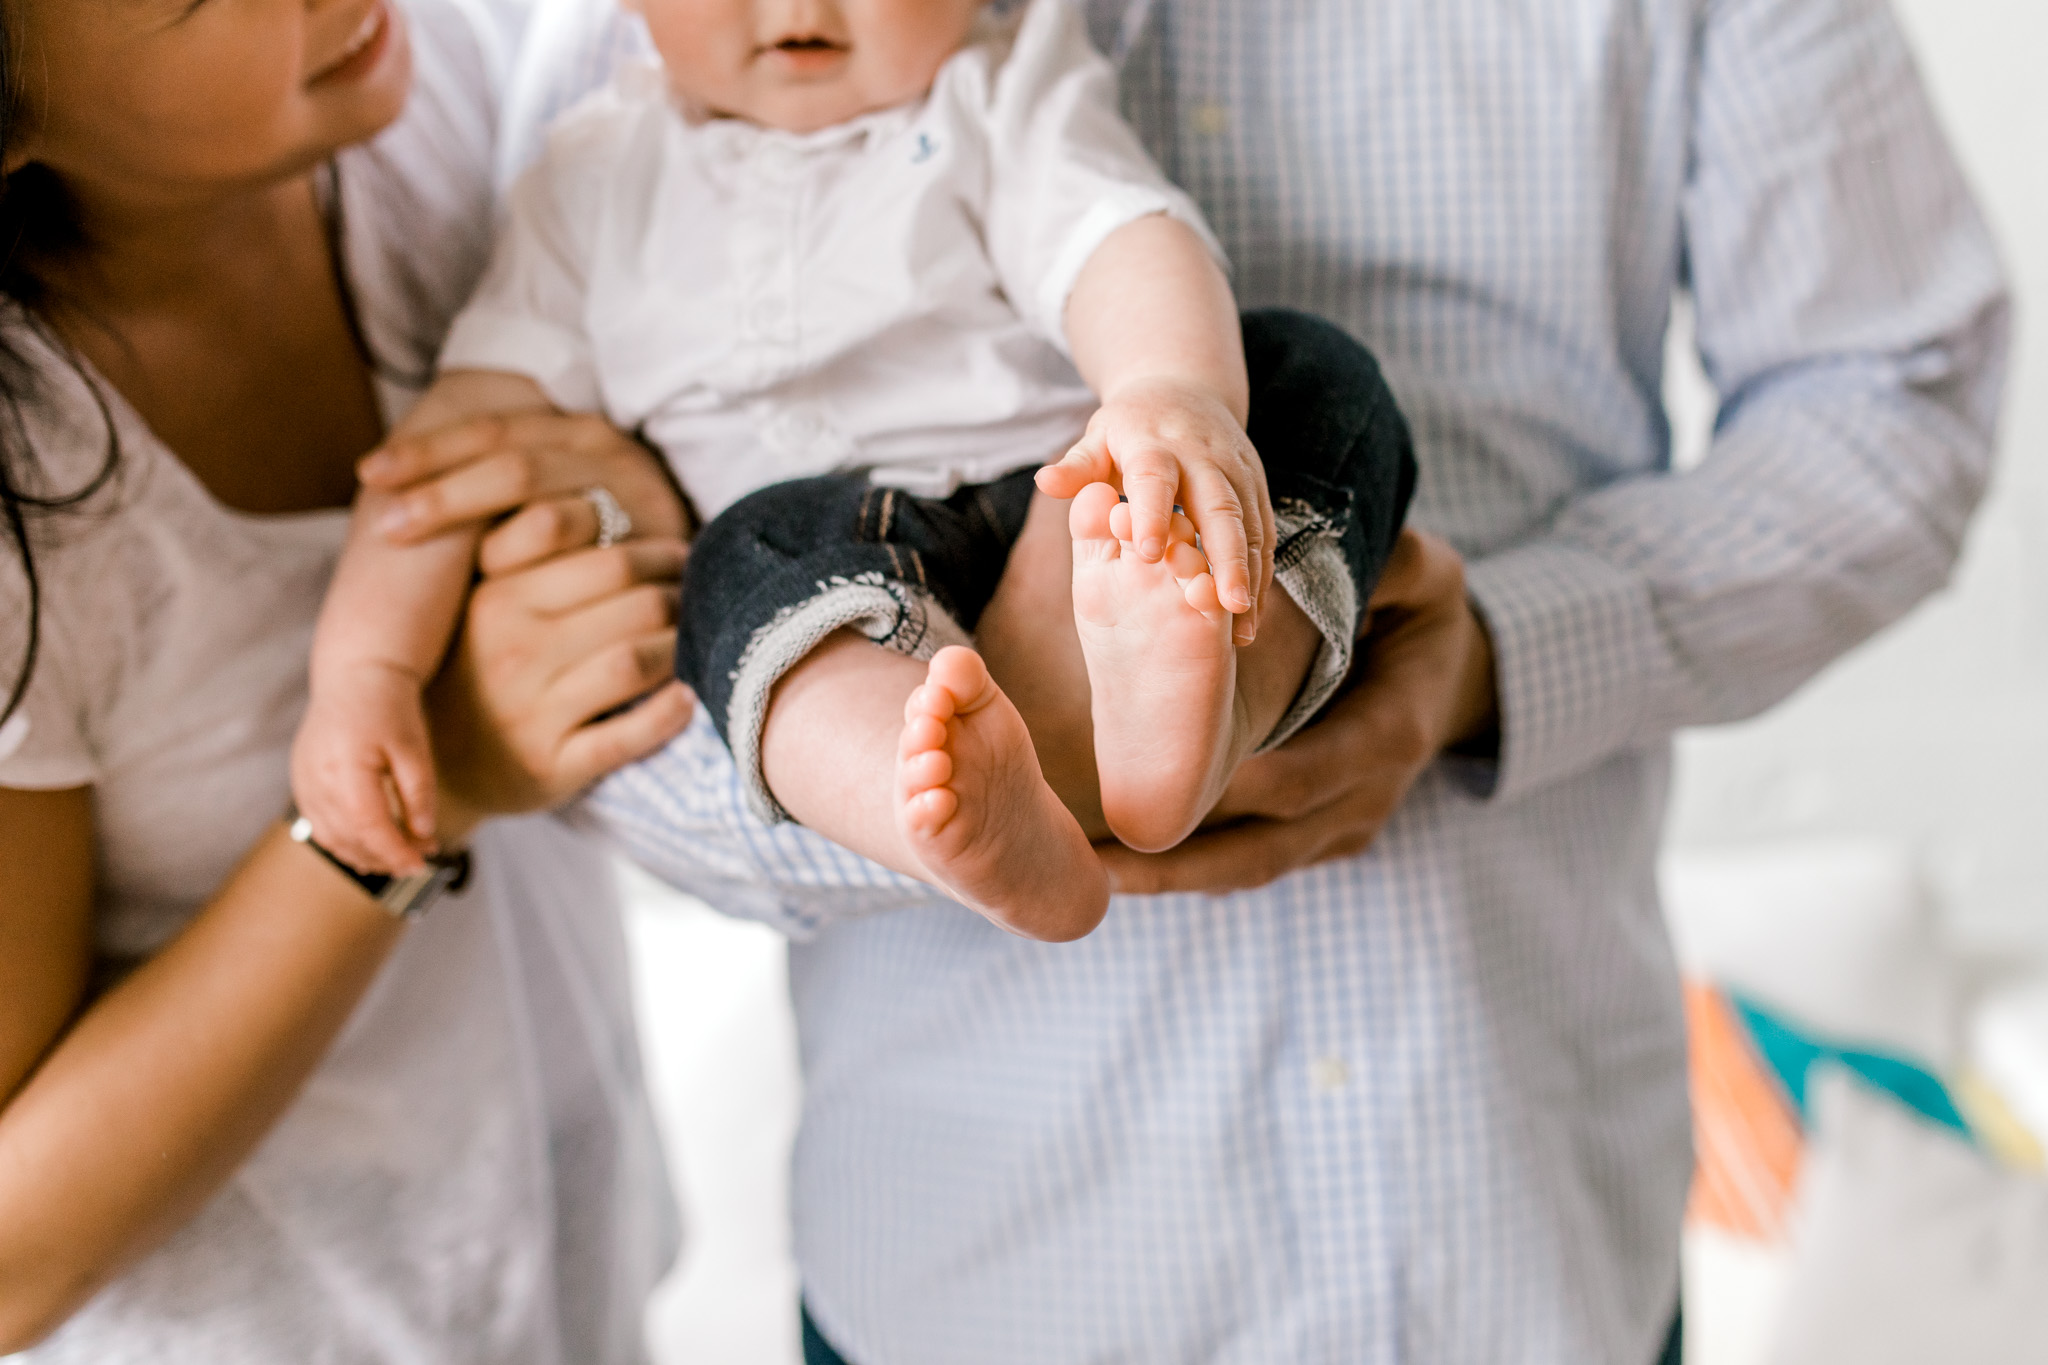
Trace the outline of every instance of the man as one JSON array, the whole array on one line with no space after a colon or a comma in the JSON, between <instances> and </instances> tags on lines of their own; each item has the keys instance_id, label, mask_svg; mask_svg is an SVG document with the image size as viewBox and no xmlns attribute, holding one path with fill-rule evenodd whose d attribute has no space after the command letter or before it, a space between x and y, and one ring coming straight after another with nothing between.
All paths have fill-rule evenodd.
<instances>
[{"instance_id":1,"label":"man","mask_svg":"<svg viewBox=\"0 0 2048 1365\"><path fill-rule=\"evenodd\" d=\"M1122 68L1128 110L1169 172L1198 197L1233 258L1241 303L1302 306L1338 320L1377 352L1414 428L1423 475L1413 520L1443 540L1411 539L1387 584L1358 685L1323 723L1243 774L1225 808L1245 821L1158 858L1112 857L1126 898L1092 938L1062 948L1022 942L793 828L748 824L729 762L706 726L602 789L595 806L643 862L719 904L787 927L808 1094L794 1172L797 1245L816 1358L868 1365L1138 1361L1648 1365L1666 1345L1675 1313L1679 1222L1690 1172L1682 1017L1652 873L1674 730L1754 714L1944 582L1987 474L2008 323L1999 266L1882 0L1096 0L1092 30ZM1698 470L1673 472L1659 399L1664 331L1675 291L1694 295L1701 354L1723 400L1713 449Z\"/></svg>"}]
</instances>

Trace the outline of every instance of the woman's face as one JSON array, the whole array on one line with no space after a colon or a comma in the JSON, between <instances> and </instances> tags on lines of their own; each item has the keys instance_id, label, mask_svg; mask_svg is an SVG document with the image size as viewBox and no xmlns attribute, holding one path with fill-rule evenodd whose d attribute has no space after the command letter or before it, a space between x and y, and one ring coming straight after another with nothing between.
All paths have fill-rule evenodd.
<instances>
[{"instance_id":1,"label":"woman's face","mask_svg":"<svg viewBox=\"0 0 2048 1365\"><path fill-rule=\"evenodd\" d=\"M174 205L296 174L391 123L404 106L412 75L405 25L392 0L0 0L13 32L22 82L20 119L8 150L8 171L31 162L43 163L83 194L100 187L125 202Z\"/></svg>"}]
</instances>

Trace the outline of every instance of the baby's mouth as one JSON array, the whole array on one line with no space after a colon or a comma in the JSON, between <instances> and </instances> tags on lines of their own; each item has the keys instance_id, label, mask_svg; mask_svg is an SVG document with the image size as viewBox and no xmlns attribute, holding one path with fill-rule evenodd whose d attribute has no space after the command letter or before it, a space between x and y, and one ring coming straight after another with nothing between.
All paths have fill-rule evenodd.
<instances>
[{"instance_id":1,"label":"baby's mouth","mask_svg":"<svg viewBox=\"0 0 2048 1365\"><path fill-rule=\"evenodd\" d=\"M785 65L801 70L813 69L834 63L849 53L848 45L814 34L789 35L768 46L767 51L781 59Z\"/></svg>"}]
</instances>

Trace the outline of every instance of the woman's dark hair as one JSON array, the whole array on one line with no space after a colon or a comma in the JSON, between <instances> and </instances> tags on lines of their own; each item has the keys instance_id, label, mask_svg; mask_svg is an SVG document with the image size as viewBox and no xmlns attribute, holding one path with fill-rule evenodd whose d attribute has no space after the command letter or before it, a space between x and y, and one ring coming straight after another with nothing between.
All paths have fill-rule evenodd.
<instances>
[{"instance_id":1,"label":"woman's dark hair","mask_svg":"<svg viewBox=\"0 0 2048 1365\"><path fill-rule=\"evenodd\" d=\"M15 319L0 316L0 529L20 563L27 599L26 639L15 673L0 689L0 724L20 706L35 666L41 639L41 592L30 528L35 517L77 506L93 496L113 478L121 459L118 429L99 386L87 383L100 407L106 433L105 453L98 471L80 488L50 492L34 476L36 462L24 410L34 399L39 375L35 364L21 349ZM44 293L31 268L35 257L73 243L77 229L64 185L43 166L29 165L9 174L0 169L0 297L0 313L13 312L30 327L38 327L33 311ZM18 132L22 93L20 53L4 1L0 0L0 166L4 166Z\"/></svg>"}]
</instances>

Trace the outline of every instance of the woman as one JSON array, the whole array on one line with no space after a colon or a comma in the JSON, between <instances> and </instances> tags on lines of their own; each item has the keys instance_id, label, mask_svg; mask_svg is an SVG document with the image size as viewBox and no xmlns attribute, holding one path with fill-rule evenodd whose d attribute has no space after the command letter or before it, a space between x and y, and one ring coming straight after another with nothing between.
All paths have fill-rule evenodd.
<instances>
[{"instance_id":1,"label":"woman","mask_svg":"<svg viewBox=\"0 0 2048 1365\"><path fill-rule=\"evenodd\" d=\"M672 1251L666 1199L636 1070L619 928L601 859L546 818L496 824L474 835L472 884L407 925L285 828L286 753L303 700L305 647L341 535L354 463L401 413L481 262L491 212L494 113L489 36L456 0L112 0L0 0L0 231L14 248L0 280L0 525L0 829L0 1349L44 1361L629 1361L639 1359L641 1301ZM459 666L438 690L434 722L452 845L486 813L541 807L674 734L689 704L672 686L632 711L594 722L665 675L681 512L650 461L594 424L538 419L450 435L543 505L499 530L487 552L498 571L594 537L595 516L572 492L603 484L654 539L549 561L479 592Z\"/></svg>"}]
</instances>

